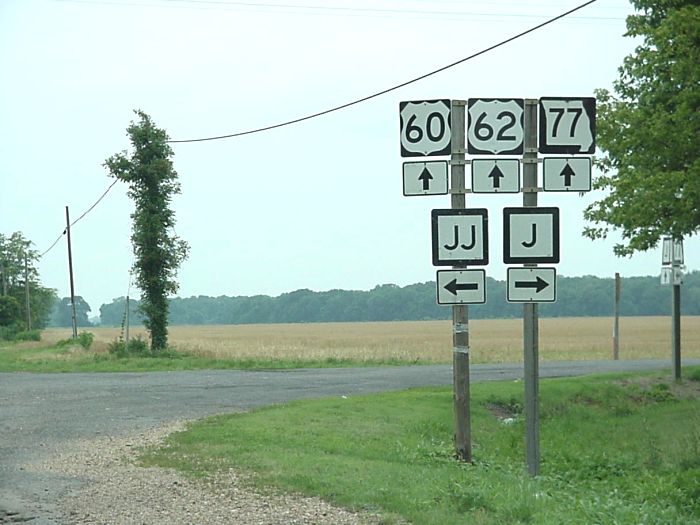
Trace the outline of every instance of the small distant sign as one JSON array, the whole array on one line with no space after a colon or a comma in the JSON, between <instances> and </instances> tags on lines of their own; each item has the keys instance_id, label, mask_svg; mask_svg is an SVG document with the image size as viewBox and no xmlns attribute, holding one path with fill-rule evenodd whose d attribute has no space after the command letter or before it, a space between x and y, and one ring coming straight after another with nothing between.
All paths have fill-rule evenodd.
<instances>
[{"instance_id":1,"label":"small distant sign","mask_svg":"<svg viewBox=\"0 0 700 525\"><path fill-rule=\"evenodd\" d=\"M683 273L680 268L674 268L666 267L661 269L660 281L662 285L681 285L683 281Z\"/></svg>"},{"instance_id":2,"label":"small distant sign","mask_svg":"<svg viewBox=\"0 0 700 525\"><path fill-rule=\"evenodd\" d=\"M662 243L662 265L684 265L684 258L683 243L682 239L677 239L675 240L670 237L664 237Z\"/></svg>"}]
</instances>

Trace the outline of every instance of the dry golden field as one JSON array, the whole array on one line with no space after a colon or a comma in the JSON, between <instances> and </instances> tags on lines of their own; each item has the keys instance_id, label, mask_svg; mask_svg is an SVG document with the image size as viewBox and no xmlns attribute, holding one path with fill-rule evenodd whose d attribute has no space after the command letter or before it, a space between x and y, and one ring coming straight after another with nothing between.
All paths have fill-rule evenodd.
<instances>
[{"instance_id":1,"label":"dry golden field","mask_svg":"<svg viewBox=\"0 0 700 525\"><path fill-rule=\"evenodd\" d=\"M222 358L288 359L316 360L329 358L363 360L386 360L393 359L425 363L451 363L451 321L417 321L413 322L340 323L256 325L175 326L169 327L169 341L176 349L202 356ZM540 360L610 359L612 355L612 318L540 318ZM475 320L470 322L471 361L477 363L517 362L522 360L522 319L504 320ZM620 359L655 358L670 358L671 323L669 317L625 317L620 319ZM684 357L700 357L700 316L682 317L682 353ZM88 330L95 335L94 351L104 352L108 343L119 337L120 329L96 327ZM43 341L50 343L70 337L70 329L48 329L43 334ZM143 329L131 329L131 337L144 333Z\"/></svg>"}]
</instances>

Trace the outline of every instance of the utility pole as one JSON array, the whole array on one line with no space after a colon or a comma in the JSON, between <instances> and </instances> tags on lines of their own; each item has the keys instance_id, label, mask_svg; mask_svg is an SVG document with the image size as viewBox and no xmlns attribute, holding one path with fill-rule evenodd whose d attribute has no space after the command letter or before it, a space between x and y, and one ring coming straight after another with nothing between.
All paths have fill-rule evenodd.
<instances>
[{"instance_id":1,"label":"utility pole","mask_svg":"<svg viewBox=\"0 0 700 525\"><path fill-rule=\"evenodd\" d=\"M24 261L25 293L26 313L27 331L30 331L32 328L31 318L30 297L29 284L28 273L28 258L25 252Z\"/></svg>"},{"instance_id":2,"label":"utility pole","mask_svg":"<svg viewBox=\"0 0 700 525\"><path fill-rule=\"evenodd\" d=\"M617 271L615 274L614 293L614 307L613 312L614 316L613 335L613 360L619 360L619 309L621 293L621 286L620 275Z\"/></svg>"},{"instance_id":3,"label":"utility pole","mask_svg":"<svg viewBox=\"0 0 700 525\"><path fill-rule=\"evenodd\" d=\"M523 305L524 378L524 401L526 462L528 473L532 476L538 476L540 465L539 419L539 364L538 347L539 337L538 314L538 303L529 302ZM538 99L525 99L524 124L523 185L523 207L537 207L537 180L538 135L537 128ZM536 263L526 263L524 267L537 267Z\"/></svg>"},{"instance_id":4,"label":"utility pole","mask_svg":"<svg viewBox=\"0 0 700 525\"><path fill-rule=\"evenodd\" d=\"M129 337L130 339L129 329L130 321L129 316L130 302L129 295L127 295L126 298L125 324L125 349L128 353L129 343Z\"/></svg>"},{"instance_id":5,"label":"utility pole","mask_svg":"<svg viewBox=\"0 0 700 525\"><path fill-rule=\"evenodd\" d=\"M70 228L69 207L65 206L66 220L66 229L68 253L70 285L70 294L72 313L72 335L73 339L77 339L77 322L75 304L74 281L72 260L71 237Z\"/></svg>"},{"instance_id":6,"label":"utility pole","mask_svg":"<svg viewBox=\"0 0 700 525\"><path fill-rule=\"evenodd\" d=\"M453 373L455 429L455 448L458 459L465 462L472 462L470 408L470 378L468 305L452 305L453 319ZM465 128L465 112L466 100L452 100L451 111L452 132L451 145L451 209L462 209L466 208L465 155L466 151ZM462 269L455 266L454 269Z\"/></svg>"}]
</instances>

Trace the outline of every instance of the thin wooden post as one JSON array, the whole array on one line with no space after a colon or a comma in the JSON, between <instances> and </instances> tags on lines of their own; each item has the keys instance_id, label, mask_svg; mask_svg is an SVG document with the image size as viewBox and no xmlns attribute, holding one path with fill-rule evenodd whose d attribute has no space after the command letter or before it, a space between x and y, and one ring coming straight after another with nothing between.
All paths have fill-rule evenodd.
<instances>
[{"instance_id":1,"label":"thin wooden post","mask_svg":"<svg viewBox=\"0 0 700 525\"><path fill-rule=\"evenodd\" d=\"M31 314L30 297L29 282L28 274L29 276L28 267L28 258L25 252L24 261L25 293L26 313L26 319L27 331L30 331L32 329Z\"/></svg>"},{"instance_id":2,"label":"thin wooden post","mask_svg":"<svg viewBox=\"0 0 700 525\"><path fill-rule=\"evenodd\" d=\"M613 360L619 360L619 309L621 293L621 288L620 275L617 271L615 274L614 303L614 313L613 336Z\"/></svg>"},{"instance_id":3,"label":"thin wooden post","mask_svg":"<svg viewBox=\"0 0 700 525\"><path fill-rule=\"evenodd\" d=\"M456 455L459 460L467 462L472 462L470 408L470 378L468 305L453 305L453 374L455 429L455 445ZM451 146L451 201L452 209L464 209L466 205L465 158L465 100L452 100L451 112L452 139Z\"/></svg>"},{"instance_id":4,"label":"thin wooden post","mask_svg":"<svg viewBox=\"0 0 700 525\"><path fill-rule=\"evenodd\" d=\"M75 303L74 282L73 271L72 256L71 239L70 226L69 209L67 205L65 208L66 218L66 228L68 252L69 271L70 283L70 296L72 312L72 335L73 339L77 339L77 321Z\"/></svg>"}]
</instances>

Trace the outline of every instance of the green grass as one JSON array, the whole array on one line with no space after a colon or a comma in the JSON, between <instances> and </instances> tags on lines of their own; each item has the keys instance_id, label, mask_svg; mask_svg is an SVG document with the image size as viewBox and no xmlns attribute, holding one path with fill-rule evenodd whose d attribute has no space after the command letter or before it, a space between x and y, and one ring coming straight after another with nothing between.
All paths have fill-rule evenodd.
<instances>
[{"instance_id":1,"label":"green grass","mask_svg":"<svg viewBox=\"0 0 700 525\"><path fill-rule=\"evenodd\" d=\"M366 360L342 359L330 357L322 359L217 359L201 357L171 350L166 357L135 356L127 357L119 357L109 354L81 350L77 345L71 346L62 345L37 348L26 348L14 343L2 342L0 346L0 372L27 372L44 373L67 372L133 372L156 371L207 370L218 369L275 370L303 368L358 367L404 365L417 363L393 359L370 359Z\"/></svg>"},{"instance_id":2,"label":"green grass","mask_svg":"<svg viewBox=\"0 0 700 525\"><path fill-rule=\"evenodd\" d=\"M475 464L462 464L452 458L452 389L420 389L370 396L296 402L241 414L213 417L194 424L186 431L172 435L163 448L145 452L144 464L174 467L198 477L233 468L250 473L251 483L281 491L318 496L350 509L380 512L387 524L405 521L419 525L506 524L640 524L700 524L700 403L697 398L682 398L681 393L691 391L695 381L687 378L680 387L665 383L668 375L614 376L541 381L541 427L542 475L534 480L525 474L523 459L522 382L472 384L472 439ZM700 380L700 368L687 369L687 377ZM642 383L629 377L646 377ZM509 424L500 419L512 415Z\"/></svg>"}]
</instances>

